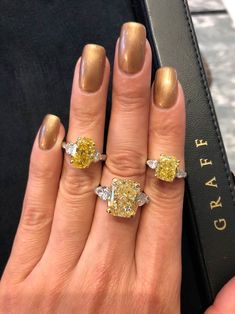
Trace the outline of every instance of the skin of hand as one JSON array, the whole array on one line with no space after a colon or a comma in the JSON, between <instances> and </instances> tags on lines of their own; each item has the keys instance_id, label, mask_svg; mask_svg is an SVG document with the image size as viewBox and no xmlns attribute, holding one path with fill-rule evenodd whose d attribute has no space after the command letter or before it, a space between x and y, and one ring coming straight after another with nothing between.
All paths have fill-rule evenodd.
<instances>
[{"instance_id":1,"label":"skin of hand","mask_svg":"<svg viewBox=\"0 0 235 314\"><path fill-rule=\"evenodd\" d=\"M180 168L184 169L185 107L183 92L174 69L166 67L157 71L154 82L151 88L151 51L143 25L131 22L123 24L116 48L114 66L112 96L112 107L107 144L107 159L105 164L93 163L88 169L75 169L70 163L70 156L62 154L61 147L65 132L59 118L53 115L46 116L36 137L31 155L28 181L20 221L10 257L0 282L0 314L15 313L19 314L48 313L155 313L180 314L181 258L181 238L184 179L175 179L172 183L161 181L154 176L154 170L145 167L146 159L158 159L161 153L177 156L180 161ZM107 95L110 67L103 47L92 44L84 46L82 56L78 61L75 69L70 106L70 115L67 142L76 141L78 135L94 139L97 151L102 151ZM140 182L142 188L151 200L148 204L138 209L136 216L130 219L114 217L106 213L107 203L97 198L93 190L99 185L110 186L113 177L130 179ZM205 314L235 314L235 298L231 299L235 289L234 279L221 292L213 305Z\"/></svg>"},{"instance_id":2,"label":"skin of hand","mask_svg":"<svg viewBox=\"0 0 235 314\"><path fill-rule=\"evenodd\" d=\"M228 282L218 294L212 306L209 307L205 313L206 314L234 314L235 312L235 277Z\"/></svg>"}]
</instances>

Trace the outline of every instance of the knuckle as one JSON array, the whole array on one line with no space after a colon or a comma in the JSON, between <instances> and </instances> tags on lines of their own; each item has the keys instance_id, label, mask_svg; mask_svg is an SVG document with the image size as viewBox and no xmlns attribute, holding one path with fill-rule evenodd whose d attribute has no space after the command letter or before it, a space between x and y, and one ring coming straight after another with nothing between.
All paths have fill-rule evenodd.
<instances>
[{"instance_id":1,"label":"knuckle","mask_svg":"<svg viewBox=\"0 0 235 314\"><path fill-rule=\"evenodd\" d=\"M111 275L112 269L108 265L103 262L101 262L101 263L93 265L90 269L90 270L85 277L83 282L80 282L81 286L81 290L85 290L85 291L89 292L90 295L99 297L97 296L107 293L108 289L110 289L110 285L112 281L111 276L112 278L112 273ZM94 300L95 302L95 298L94 296Z\"/></svg>"},{"instance_id":2,"label":"knuckle","mask_svg":"<svg viewBox=\"0 0 235 314\"><path fill-rule=\"evenodd\" d=\"M142 153L138 152L130 151L127 150L125 151L113 153L109 155L106 161L105 165L109 172L113 174L113 175L127 177L136 177L134 176L140 177L145 175L145 159Z\"/></svg>"},{"instance_id":3,"label":"knuckle","mask_svg":"<svg viewBox=\"0 0 235 314\"><path fill-rule=\"evenodd\" d=\"M96 261L93 261L90 270L85 279L86 289L92 292L97 292L101 293L109 290L110 291L114 292L123 281L123 279L126 279L127 273L129 269L126 265L117 265L117 267L113 267L113 263L115 259L115 254L114 251L116 250L108 245L98 249L100 254Z\"/></svg>"},{"instance_id":4,"label":"knuckle","mask_svg":"<svg viewBox=\"0 0 235 314\"><path fill-rule=\"evenodd\" d=\"M181 121L173 120L169 117L166 117L165 120L158 121L160 122L158 123L150 123L150 128L149 126L150 134L150 135L156 138L158 137L162 138L169 143L169 140L173 138L175 139L179 137L180 139L182 136L183 132L182 125Z\"/></svg>"},{"instance_id":5,"label":"knuckle","mask_svg":"<svg viewBox=\"0 0 235 314\"><path fill-rule=\"evenodd\" d=\"M48 161L44 159L44 160L39 159L31 158L30 165L30 176L32 177L34 181L39 182L43 181L44 182L53 179L55 175L55 172L52 166Z\"/></svg>"},{"instance_id":6,"label":"knuckle","mask_svg":"<svg viewBox=\"0 0 235 314\"><path fill-rule=\"evenodd\" d=\"M114 98L117 104L118 104L119 110L127 111L127 112L135 110L138 110L138 108L142 109L146 106L148 99L146 96L146 91L143 92L129 87L126 88L121 91L115 91L114 89Z\"/></svg>"},{"instance_id":7,"label":"knuckle","mask_svg":"<svg viewBox=\"0 0 235 314\"><path fill-rule=\"evenodd\" d=\"M141 283L137 289L137 294L138 298L137 302L141 302L141 303L145 310L147 309L150 314L153 309L155 309L156 313L161 314L176 313L180 313L179 306L180 302L179 301L179 293L177 293L169 287L162 285L156 284L156 278L152 283L143 281Z\"/></svg>"},{"instance_id":8,"label":"knuckle","mask_svg":"<svg viewBox=\"0 0 235 314\"><path fill-rule=\"evenodd\" d=\"M150 169L147 176L148 194L151 200L151 203L156 204L159 206L163 207L164 209L169 207L172 208L172 206L177 206L177 207L181 206L182 202L183 202L184 190L184 180L182 179L176 179L171 183L162 181L158 179L151 173L149 173Z\"/></svg>"},{"instance_id":9,"label":"knuckle","mask_svg":"<svg viewBox=\"0 0 235 314\"><path fill-rule=\"evenodd\" d=\"M94 276L92 276L95 280L94 279L95 284L93 285L93 289L97 292L102 292L106 290L107 290L107 282L108 284L111 280L111 276L110 267L106 264L102 263L98 265L97 265L95 269L93 269L92 274Z\"/></svg>"},{"instance_id":10,"label":"knuckle","mask_svg":"<svg viewBox=\"0 0 235 314\"><path fill-rule=\"evenodd\" d=\"M61 289L52 289L48 285L51 281L47 281L42 284L37 282L36 286L30 282L26 284L22 285L4 285L4 287L0 287L0 313L21 313L26 312L28 313L31 308L31 313L35 313L38 311L33 311L33 308L40 307L41 313L55 313L58 306L58 301L60 294ZM30 304L28 301L28 297L30 297Z\"/></svg>"},{"instance_id":11,"label":"knuckle","mask_svg":"<svg viewBox=\"0 0 235 314\"><path fill-rule=\"evenodd\" d=\"M24 230L28 230L30 231L35 230L39 231L43 230L48 227L51 223L52 219L52 214L51 216L50 212L45 204L40 204L34 200L27 200L26 207L25 205L22 219L21 226Z\"/></svg>"},{"instance_id":12,"label":"knuckle","mask_svg":"<svg viewBox=\"0 0 235 314\"><path fill-rule=\"evenodd\" d=\"M98 126L102 118L103 111L99 109L102 107L97 103L95 104L97 105L86 105L78 103L72 102L71 105L71 115L75 121L79 121L80 125L81 128L85 127L86 129L89 124L89 128L91 129Z\"/></svg>"},{"instance_id":13,"label":"knuckle","mask_svg":"<svg viewBox=\"0 0 235 314\"><path fill-rule=\"evenodd\" d=\"M99 181L99 175L97 175L97 171L94 171L94 167L98 166L96 165L91 165L91 168L87 169L85 173L81 170L72 168L70 164L64 168L64 171L60 182L60 186L59 189L65 198L69 198L73 197L86 195L94 191L94 188L98 185Z\"/></svg>"}]
</instances>

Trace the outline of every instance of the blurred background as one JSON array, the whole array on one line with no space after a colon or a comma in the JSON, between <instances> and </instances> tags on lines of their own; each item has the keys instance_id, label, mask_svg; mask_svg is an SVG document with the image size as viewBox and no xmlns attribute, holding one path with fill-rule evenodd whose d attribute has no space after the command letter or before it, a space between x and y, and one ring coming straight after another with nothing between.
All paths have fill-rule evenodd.
<instances>
[{"instance_id":1,"label":"blurred background","mask_svg":"<svg viewBox=\"0 0 235 314\"><path fill-rule=\"evenodd\" d=\"M211 83L210 88L220 126L230 165L232 171L235 172L235 0L188 0L201 52L204 59L204 64Z\"/></svg>"}]
</instances>

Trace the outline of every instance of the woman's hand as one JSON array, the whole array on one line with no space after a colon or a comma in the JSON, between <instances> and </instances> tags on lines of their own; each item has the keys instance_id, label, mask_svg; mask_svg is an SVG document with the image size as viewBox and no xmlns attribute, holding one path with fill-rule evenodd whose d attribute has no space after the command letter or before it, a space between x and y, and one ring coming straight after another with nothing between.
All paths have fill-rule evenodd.
<instances>
[{"instance_id":1,"label":"woman's hand","mask_svg":"<svg viewBox=\"0 0 235 314\"><path fill-rule=\"evenodd\" d=\"M112 108L107 145L107 159L103 167L100 162L92 164L88 169L75 169L70 163L70 157L66 154L63 162L61 146L65 131L58 117L51 115L47 115L36 138L32 151L28 181L21 218L10 257L0 284L0 313L152 313L180 314L181 254L181 233L184 179L175 179L172 183L161 181L154 176L154 170L146 168L146 159L158 159L161 153L175 156L181 161L180 168L184 167L185 110L183 93L173 68L162 68L157 73L151 89L151 52L149 44L146 40L145 28L139 23L126 23L122 28L121 35L117 43L114 66L113 83ZM102 151L106 106L106 99L109 80L109 64L103 47L95 45L86 45L76 67L71 98L69 128L66 141L76 141L77 137L82 136L94 139L97 150ZM113 177L130 179L140 182L141 187L150 198L150 203L139 209L135 217L131 219L118 218L106 213L107 203L97 198L94 191L99 184L110 187Z\"/></svg>"}]
</instances>

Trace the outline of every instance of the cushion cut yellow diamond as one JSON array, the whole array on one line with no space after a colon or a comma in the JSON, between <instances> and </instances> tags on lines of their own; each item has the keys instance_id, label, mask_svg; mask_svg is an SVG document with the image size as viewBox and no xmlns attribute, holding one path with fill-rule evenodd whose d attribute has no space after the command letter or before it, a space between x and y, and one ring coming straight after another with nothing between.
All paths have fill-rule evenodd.
<instances>
[{"instance_id":1,"label":"cushion cut yellow diamond","mask_svg":"<svg viewBox=\"0 0 235 314\"><path fill-rule=\"evenodd\" d=\"M179 160L178 160L173 156L169 156L161 154L155 170L155 176L160 179L164 181L171 182L175 179L178 166L179 166Z\"/></svg>"},{"instance_id":2,"label":"cushion cut yellow diamond","mask_svg":"<svg viewBox=\"0 0 235 314\"><path fill-rule=\"evenodd\" d=\"M108 202L108 205L107 212L113 215L113 216L124 217L126 218L133 217L136 213L138 206L136 199L138 195L139 195L141 191L139 183L136 182L132 180L114 178L112 181L111 190L111 196Z\"/></svg>"},{"instance_id":3,"label":"cushion cut yellow diamond","mask_svg":"<svg viewBox=\"0 0 235 314\"><path fill-rule=\"evenodd\" d=\"M95 152L96 152L95 148L95 144L93 140L89 138L81 137L82 138L78 138L76 144L77 145L76 152L72 157L71 155L71 162L75 168L83 169L89 167L89 166L94 159Z\"/></svg>"}]
</instances>

